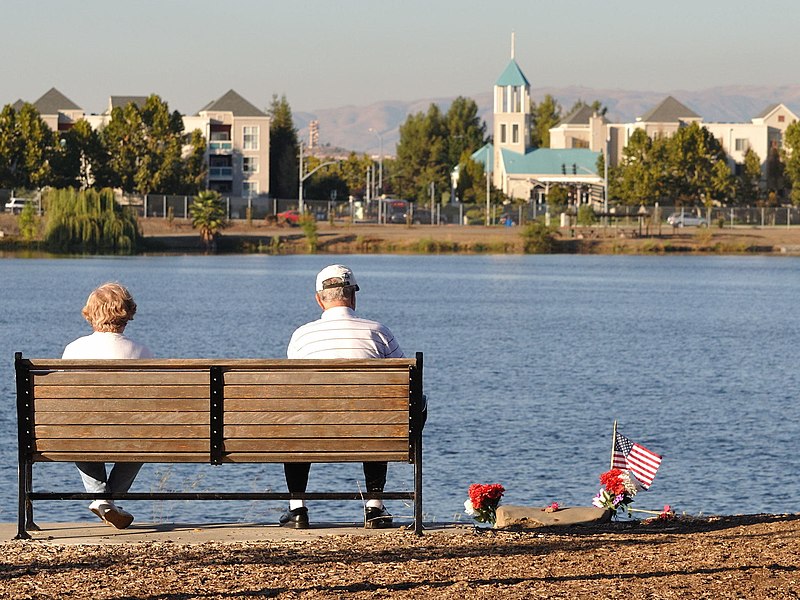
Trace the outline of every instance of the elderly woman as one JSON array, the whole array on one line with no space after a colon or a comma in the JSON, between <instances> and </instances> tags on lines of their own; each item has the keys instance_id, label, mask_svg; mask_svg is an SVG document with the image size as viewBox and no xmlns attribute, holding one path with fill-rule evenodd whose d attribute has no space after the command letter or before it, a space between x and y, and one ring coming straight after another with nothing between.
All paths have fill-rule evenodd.
<instances>
[{"instance_id":1,"label":"elderly woman","mask_svg":"<svg viewBox=\"0 0 800 600\"><path fill-rule=\"evenodd\" d=\"M118 283L105 283L90 293L82 313L93 329L93 334L79 338L66 346L62 358L67 359L126 359L151 358L152 354L148 348L125 337L124 330L136 311L136 304L128 290ZM115 463L107 477L105 463L79 462L75 464L80 472L86 491L90 493L124 493L128 491L141 467L142 463ZM127 528L135 518L111 500L95 500L88 508L105 522L119 529Z\"/></svg>"}]
</instances>

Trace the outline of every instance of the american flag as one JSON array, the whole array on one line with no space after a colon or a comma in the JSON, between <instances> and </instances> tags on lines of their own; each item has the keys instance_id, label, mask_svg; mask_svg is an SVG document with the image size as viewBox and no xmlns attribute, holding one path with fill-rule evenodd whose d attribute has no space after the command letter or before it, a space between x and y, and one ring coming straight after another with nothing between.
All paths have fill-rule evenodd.
<instances>
[{"instance_id":1,"label":"american flag","mask_svg":"<svg viewBox=\"0 0 800 600\"><path fill-rule=\"evenodd\" d=\"M644 489L648 489L652 483L661 462L662 457L639 444L631 441L617 431L615 439L613 458L613 468L628 470L637 479Z\"/></svg>"}]
</instances>

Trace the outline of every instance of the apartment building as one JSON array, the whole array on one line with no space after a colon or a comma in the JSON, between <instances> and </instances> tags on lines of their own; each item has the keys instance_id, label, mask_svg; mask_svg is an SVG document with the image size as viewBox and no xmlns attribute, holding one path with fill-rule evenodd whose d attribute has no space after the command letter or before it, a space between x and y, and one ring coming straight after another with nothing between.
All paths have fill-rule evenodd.
<instances>
[{"instance_id":1,"label":"apartment building","mask_svg":"<svg viewBox=\"0 0 800 600\"><path fill-rule=\"evenodd\" d=\"M224 95L201 108L196 115L183 116L184 133L188 135L195 130L200 130L207 141L206 157L208 168L206 187L228 196L249 197L268 194L270 190L269 155L270 147L270 117L232 89ZM53 88L33 103L47 125L55 131L63 132L69 129L79 120L84 119L95 129L100 129L108 123L114 108L127 106L131 102L142 107L148 96L110 96L108 107L102 114L88 114L57 89Z\"/></svg>"}]
</instances>

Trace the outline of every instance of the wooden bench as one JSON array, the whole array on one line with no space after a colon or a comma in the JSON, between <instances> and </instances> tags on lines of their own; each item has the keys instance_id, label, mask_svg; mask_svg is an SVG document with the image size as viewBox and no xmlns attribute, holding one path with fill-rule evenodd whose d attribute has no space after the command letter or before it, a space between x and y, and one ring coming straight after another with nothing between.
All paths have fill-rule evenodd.
<instances>
[{"instance_id":1,"label":"wooden bench","mask_svg":"<svg viewBox=\"0 0 800 600\"><path fill-rule=\"evenodd\" d=\"M192 359L90 360L28 359L15 353L19 450L19 479L18 538L29 538L28 530L35 530L32 501L64 499L175 500L403 499L414 501L414 533L422 534L422 491L423 361L421 352L413 359L332 360ZM210 463L216 465L232 463L337 462L389 461L414 464L414 491L373 493L349 492L292 494L219 492L90 494L33 491L33 462L76 462Z\"/></svg>"}]
</instances>

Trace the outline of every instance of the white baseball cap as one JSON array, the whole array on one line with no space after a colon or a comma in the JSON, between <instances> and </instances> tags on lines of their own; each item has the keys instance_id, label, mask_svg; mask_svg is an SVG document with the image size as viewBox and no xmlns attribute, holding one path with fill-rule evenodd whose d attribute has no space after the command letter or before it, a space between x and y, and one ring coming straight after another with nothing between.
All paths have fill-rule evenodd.
<instances>
[{"instance_id":1,"label":"white baseball cap","mask_svg":"<svg viewBox=\"0 0 800 600\"><path fill-rule=\"evenodd\" d=\"M340 287L353 287L356 291L360 290L354 275L348 267L338 264L334 264L326 267L318 273L316 280L316 291L320 292L326 289Z\"/></svg>"}]
</instances>

